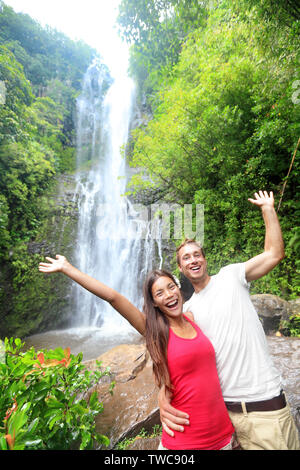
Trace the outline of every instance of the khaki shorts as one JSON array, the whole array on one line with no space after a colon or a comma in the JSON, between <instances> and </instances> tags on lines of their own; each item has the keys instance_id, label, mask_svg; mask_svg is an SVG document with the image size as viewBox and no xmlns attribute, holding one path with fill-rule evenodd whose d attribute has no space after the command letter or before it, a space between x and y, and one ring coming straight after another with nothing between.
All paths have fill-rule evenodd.
<instances>
[{"instance_id":1,"label":"khaki shorts","mask_svg":"<svg viewBox=\"0 0 300 470\"><path fill-rule=\"evenodd\" d=\"M284 408L276 411L258 412L247 412L244 406L244 411L240 413L229 411L229 415L236 432L238 440L244 450L300 450L299 435L291 413L289 405Z\"/></svg>"}]
</instances>

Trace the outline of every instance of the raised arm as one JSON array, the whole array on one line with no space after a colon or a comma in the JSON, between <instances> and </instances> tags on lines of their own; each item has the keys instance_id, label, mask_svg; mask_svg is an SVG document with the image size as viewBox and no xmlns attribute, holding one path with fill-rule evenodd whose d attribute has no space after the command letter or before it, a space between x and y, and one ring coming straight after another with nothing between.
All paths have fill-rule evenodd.
<instances>
[{"instance_id":1,"label":"raised arm","mask_svg":"<svg viewBox=\"0 0 300 470\"><path fill-rule=\"evenodd\" d=\"M66 275L70 278L95 295L110 303L114 309L118 311L137 331L143 335L145 335L145 315L132 304L129 300L113 289L79 270L70 264L64 256L56 255L56 259L45 257L50 263L45 263L41 262L39 265L39 271L48 274L56 272L60 272Z\"/></svg>"},{"instance_id":2,"label":"raised arm","mask_svg":"<svg viewBox=\"0 0 300 470\"><path fill-rule=\"evenodd\" d=\"M250 281L258 279L265 275L269 272L283 259L285 254L284 249L284 245L279 221L274 206L274 199L272 191L269 195L266 191L259 191L259 193L255 193L255 199L248 198L250 202L261 208L262 214L265 224L265 241L264 252L252 258L245 263L245 272L247 281Z\"/></svg>"}]
</instances>

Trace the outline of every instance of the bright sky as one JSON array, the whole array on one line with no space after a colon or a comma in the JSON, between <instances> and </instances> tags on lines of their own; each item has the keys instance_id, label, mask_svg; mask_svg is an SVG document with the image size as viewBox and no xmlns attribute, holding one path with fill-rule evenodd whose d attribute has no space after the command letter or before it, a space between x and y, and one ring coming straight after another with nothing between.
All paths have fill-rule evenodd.
<instances>
[{"instance_id":1,"label":"bright sky","mask_svg":"<svg viewBox=\"0 0 300 470\"><path fill-rule=\"evenodd\" d=\"M85 42L99 51L105 62L114 76L126 72L128 60L128 46L122 42L118 34L116 22L120 0L4 0L5 4L11 6L15 12L21 12L26 13L39 22L42 26L48 25L62 32L74 40L81 39Z\"/></svg>"}]
</instances>

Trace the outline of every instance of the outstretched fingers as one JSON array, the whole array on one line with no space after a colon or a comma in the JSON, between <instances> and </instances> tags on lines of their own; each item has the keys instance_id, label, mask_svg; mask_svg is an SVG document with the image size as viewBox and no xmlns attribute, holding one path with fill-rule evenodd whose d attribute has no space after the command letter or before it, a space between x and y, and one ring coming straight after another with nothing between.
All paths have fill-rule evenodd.
<instances>
[{"instance_id":1,"label":"outstretched fingers","mask_svg":"<svg viewBox=\"0 0 300 470\"><path fill-rule=\"evenodd\" d=\"M50 271L49 270L52 266L51 264L43 263L39 263L39 271L44 272Z\"/></svg>"},{"instance_id":2,"label":"outstretched fingers","mask_svg":"<svg viewBox=\"0 0 300 470\"><path fill-rule=\"evenodd\" d=\"M258 190L260 191L254 193L254 195L255 199L251 198L248 198L248 202L249 201L253 204L260 206L265 205L270 205L274 204L274 198L273 193L274 192L270 191L269 195L267 191Z\"/></svg>"},{"instance_id":3,"label":"outstretched fingers","mask_svg":"<svg viewBox=\"0 0 300 470\"><path fill-rule=\"evenodd\" d=\"M56 255L56 259L49 257L44 257L51 263L47 263L43 262L39 263L39 271L41 272L48 273L60 271L62 266L65 259L64 257L60 255Z\"/></svg>"}]
</instances>

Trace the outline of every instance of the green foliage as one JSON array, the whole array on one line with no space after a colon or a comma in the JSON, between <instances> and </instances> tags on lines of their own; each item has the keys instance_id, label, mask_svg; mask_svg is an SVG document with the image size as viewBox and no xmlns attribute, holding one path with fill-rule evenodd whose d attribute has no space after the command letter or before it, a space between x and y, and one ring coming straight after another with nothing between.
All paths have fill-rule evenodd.
<instances>
[{"instance_id":1,"label":"green foliage","mask_svg":"<svg viewBox=\"0 0 300 470\"><path fill-rule=\"evenodd\" d=\"M298 0L243 0L243 2L238 1L235 3L242 4L238 6L241 8L241 6L247 9L254 7L259 17L265 20L270 21L278 21L279 24L283 22L286 24L291 24L296 20L300 20L300 5Z\"/></svg>"},{"instance_id":2,"label":"green foliage","mask_svg":"<svg viewBox=\"0 0 300 470\"><path fill-rule=\"evenodd\" d=\"M7 7L4 3L3 10L0 14L0 43L5 43L15 54L19 62L23 65L27 78L33 85L37 91L47 84L47 81L57 78L63 82L68 81L70 86L78 90L81 86L82 74L87 68L97 54L94 49L80 41L75 42L70 39L64 34L49 27L44 28L36 21L26 14L16 14L11 7Z\"/></svg>"},{"instance_id":3,"label":"green foliage","mask_svg":"<svg viewBox=\"0 0 300 470\"><path fill-rule=\"evenodd\" d=\"M198 28L205 23L206 15L206 9L208 1L200 2L193 0L122 0L119 6L118 24L122 37L131 44L131 49L129 71L135 79L138 85L140 101L145 95L148 105L156 107L157 96L153 93L159 89L162 81L169 79L173 65L177 63L182 43L188 31Z\"/></svg>"},{"instance_id":4,"label":"green foliage","mask_svg":"<svg viewBox=\"0 0 300 470\"><path fill-rule=\"evenodd\" d=\"M94 418L103 411L103 404L98 400L97 392L87 393L100 379L104 375L109 375L109 370L101 371L98 362L99 369L94 372L88 371L82 363L82 353L75 357L70 352L69 347L65 350L58 348L54 350L45 350L37 352L32 348L25 352L21 352L24 345L20 339L5 338L5 352L1 351L0 374L0 450L29 450L42 449L47 450L92 449L96 443L109 444L108 438L96 432Z\"/></svg>"},{"instance_id":5,"label":"green foliage","mask_svg":"<svg viewBox=\"0 0 300 470\"><path fill-rule=\"evenodd\" d=\"M26 143L16 142L0 145L0 191L5 198L8 206L7 214L9 218L8 226L12 243L16 244L21 241L29 241L36 233L40 211L38 198L49 185L49 181L55 173L54 163L55 164L54 154L50 149L35 141L29 141Z\"/></svg>"},{"instance_id":6,"label":"green foliage","mask_svg":"<svg viewBox=\"0 0 300 470\"><path fill-rule=\"evenodd\" d=\"M9 207L6 199L5 196L0 194L0 251L5 252L8 248L10 244L10 235L8 226L9 218Z\"/></svg>"},{"instance_id":7,"label":"green foliage","mask_svg":"<svg viewBox=\"0 0 300 470\"><path fill-rule=\"evenodd\" d=\"M4 104L0 104L0 144L6 141L11 142L17 139L24 139L28 136L26 122L23 114L27 106L31 104L33 100L33 96L30 85L24 74L22 66L16 61L12 53L5 47L0 45L0 79L5 89Z\"/></svg>"},{"instance_id":8,"label":"green foliage","mask_svg":"<svg viewBox=\"0 0 300 470\"><path fill-rule=\"evenodd\" d=\"M196 27L184 8L180 9L176 2L157 2L156 18L162 18L164 4L169 3L171 19L177 18L186 34L179 41L178 58L173 61L167 75L156 76L157 83L152 88L150 99L155 104L153 118L133 132L128 163L137 169L131 181L132 192L136 192L150 188L164 194L164 200L181 204L190 203L205 204L205 246L212 272L216 272L225 263L243 261L263 251L264 225L260 212L247 201L259 189L273 190L277 204L300 133L300 106L293 94L300 77L299 58L299 22L289 10L295 10L289 1L289 7L280 1L278 10L272 14L269 7L273 1L248 0L232 2L224 0L198 4L198 13L204 20ZM288 179L279 215L286 245L286 258L276 269L253 285L253 292L266 291L292 299L300 294L299 265L299 235L296 222L299 218L299 152ZM136 12L136 21L131 24L131 38L134 42L132 58L135 73L139 73L141 64L150 56L143 48L152 47L147 38L160 32L162 19L153 21L153 12L145 8L144 17L141 12ZM128 1L121 4L129 6L128 22L132 13L132 2ZM153 70L160 67L160 61L154 60ZM148 93L150 89L145 80L143 92ZM147 77L153 85L152 75Z\"/></svg>"},{"instance_id":9,"label":"green foliage","mask_svg":"<svg viewBox=\"0 0 300 470\"><path fill-rule=\"evenodd\" d=\"M155 425L152 430L153 431L147 432L143 427L141 430L137 435L131 438L122 440L116 445L116 449L119 450L127 450L130 445L134 443L137 439L141 439L154 438L160 436L162 432L162 427L159 425Z\"/></svg>"},{"instance_id":10,"label":"green foliage","mask_svg":"<svg viewBox=\"0 0 300 470\"><path fill-rule=\"evenodd\" d=\"M300 338L300 315L294 315L290 317L289 325L288 325L291 336L298 337Z\"/></svg>"},{"instance_id":11,"label":"green foliage","mask_svg":"<svg viewBox=\"0 0 300 470\"><path fill-rule=\"evenodd\" d=\"M3 3L0 12L0 196L0 263L9 263L10 257L9 253L18 251L17 246L28 242L36 236L45 216L40 199L49 190L57 173L73 172L76 166L75 131L74 117L77 97L80 91L83 75L93 59L97 55L95 50L83 43L72 41L63 34L50 28L44 28L27 15L17 13ZM19 275L14 271L16 264L12 263L10 267L13 279ZM28 262L25 256L19 263Z\"/></svg>"},{"instance_id":12,"label":"green foliage","mask_svg":"<svg viewBox=\"0 0 300 470\"><path fill-rule=\"evenodd\" d=\"M33 99L33 96L30 84L25 75L21 64L16 59L6 46L0 45L0 76L2 81L4 81L6 88L6 96L5 105L16 112L21 104L30 105Z\"/></svg>"}]
</instances>

